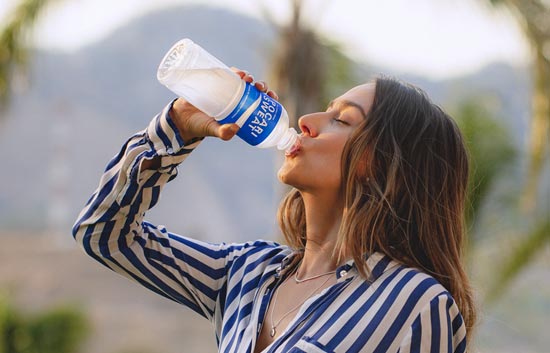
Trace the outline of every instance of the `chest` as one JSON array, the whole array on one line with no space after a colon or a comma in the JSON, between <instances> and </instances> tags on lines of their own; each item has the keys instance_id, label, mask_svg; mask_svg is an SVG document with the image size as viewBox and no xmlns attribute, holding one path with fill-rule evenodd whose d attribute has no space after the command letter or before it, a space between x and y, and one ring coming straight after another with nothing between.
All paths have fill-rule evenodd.
<instances>
[{"instance_id":1,"label":"chest","mask_svg":"<svg viewBox=\"0 0 550 353\"><path fill-rule=\"evenodd\" d=\"M283 282L280 286L275 289L265 312L261 326L261 330L258 336L255 347L255 352L260 352L270 345L287 331L300 314L304 313L309 306L314 302L318 300L322 300L324 295L330 291L330 289L336 285L336 279L334 275L324 278L320 278L307 283L299 283L290 278Z\"/></svg>"},{"instance_id":2,"label":"chest","mask_svg":"<svg viewBox=\"0 0 550 353\"><path fill-rule=\"evenodd\" d=\"M395 325L395 318L402 316L402 310L407 301L401 285L395 286L392 278L380 278L383 283L366 281L355 274L345 274L324 283L314 282L307 286L284 285L284 279L278 280L274 278L260 286L253 299L246 294L231 303L223 318L222 330L217 334L220 339L219 352L248 352L252 353L267 352L271 353L294 352L352 352L375 351L380 341L388 342L391 347L401 340L411 323L412 312L403 320ZM248 286L239 286L243 291ZM239 305L233 310L234 305Z\"/></svg>"},{"instance_id":3,"label":"chest","mask_svg":"<svg viewBox=\"0 0 550 353\"><path fill-rule=\"evenodd\" d=\"M365 284L359 284L349 281L331 285L304 302L300 308L282 320L280 316L293 309L293 304L298 302L300 293L289 291L278 298L277 303L274 307L272 296L271 305L266 310L259 333L251 351L255 353L266 352L272 353L303 352L397 352L399 343L404 339L416 313L410 312L404 318L403 313L404 302L397 297L392 298L385 295L384 291L379 292ZM277 325L274 337L272 337L272 316ZM284 305L278 305L283 297L288 303ZM380 343L384 343L384 349L380 350Z\"/></svg>"}]
</instances>

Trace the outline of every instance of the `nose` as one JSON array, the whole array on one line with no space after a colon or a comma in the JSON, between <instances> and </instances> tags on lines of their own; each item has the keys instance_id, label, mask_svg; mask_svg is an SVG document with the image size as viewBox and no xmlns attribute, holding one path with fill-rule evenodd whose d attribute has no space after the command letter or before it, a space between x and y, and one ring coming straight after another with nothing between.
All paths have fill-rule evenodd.
<instances>
[{"instance_id":1,"label":"nose","mask_svg":"<svg viewBox=\"0 0 550 353\"><path fill-rule=\"evenodd\" d=\"M298 119L298 124L303 134L304 134L310 137L316 137L319 131L316 121L319 119L315 119L319 113L313 113L311 114L307 114Z\"/></svg>"}]
</instances>

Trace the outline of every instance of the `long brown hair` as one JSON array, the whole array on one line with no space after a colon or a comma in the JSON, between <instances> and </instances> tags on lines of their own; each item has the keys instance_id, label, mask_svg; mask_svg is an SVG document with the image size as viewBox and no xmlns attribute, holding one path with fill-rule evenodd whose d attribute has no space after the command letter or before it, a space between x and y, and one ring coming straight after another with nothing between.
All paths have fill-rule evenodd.
<instances>
[{"instance_id":1,"label":"long brown hair","mask_svg":"<svg viewBox=\"0 0 550 353\"><path fill-rule=\"evenodd\" d=\"M369 268L364 260L367 253L380 252L407 266L419 268L436 278L453 296L463 316L469 337L476 318L474 301L471 287L462 262L465 234L464 212L469 171L467 153L462 136L455 122L420 89L393 78L383 76L376 79L374 102L365 120L354 132L345 146L342 156L342 190L344 194L345 206L335 254L340 258L353 258L362 276L368 278ZM300 193L294 189L284 199L278 213L279 222L284 236L291 247L303 250L306 240L306 227L304 205Z\"/></svg>"}]
</instances>

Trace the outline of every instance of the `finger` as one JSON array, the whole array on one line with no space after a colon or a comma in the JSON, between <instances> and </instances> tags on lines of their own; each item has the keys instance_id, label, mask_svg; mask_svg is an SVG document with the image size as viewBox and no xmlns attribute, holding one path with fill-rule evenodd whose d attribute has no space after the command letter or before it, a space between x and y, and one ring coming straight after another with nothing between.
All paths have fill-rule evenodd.
<instances>
[{"instance_id":1,"label":"finger","mask_svg":"<svg viewBox=\"0 0 550 353\"><path fill-rule=\"evenodd\" d=\"M203 123L200 129L202 131L202 135L206 136L210 136L219 137L219 131L221 126L215 119L211 118L210 120L203 122Z\"/></svg>"},{"instance_id":2,"label":"finger","mask_svg":"<svg viewBox=\"0 0 550 353\"><path fill-rule=\"evenodd\" d=\"M254 77L250 74L246 73L242 78L245 82L252 83L254 82Z\"/></svg>"},{"instance_id":3,"label":"finger","mask_svg":"<svg viewBox=\"0 0 550 353\"><path fill-rule=\"evenodd\" d=\"M267 89L266 94L269 96L278 101L279 100L279 96L273 91L272 90L268 90Z\"/></svg>"},{"instance_id":4,"label":"finger","mask_svg":"<svg viewBox=\"0 0 550 353\"><path fill-rule=\"evenodd\" d=\"M217 137L218 137L223 140L227 141L234 137L237 133L240 127L236 124L225 124L220 126L219 125L218 132Z\"/></svg>"},{"instance_id":5,"label":"finger","mask_svg":"<svg viewBox=\"0 0 550 353\"><path fill-rule=\"evenodd\" d=\"M230 69L238 75L239 75L241 79L245 80L246 82L251 83L254 81L254 78L248 71L239 69L235 67L231 67Z\"/></svg>"},{"instance_id":6,"label":"finger","mask_svg":"<svg viewBox=\"0 0 550 353\"><path fill-rule=\"evenodd\" d=\"M266 92L267 90L267 84L263 81L258 81L255 83L255 87L259 90L263 92Z\"/></svg>"},{"instance_id":7,"label":"finger","mask_svg":"<svg viewBox=\"0 0 550 353\"><path fill-rule=\"evenodd\" d=\"M229 68L238 75L239 75L240 78L242 78L248 73L244 70L241 70L241 69L234 67Z\"/></svg>"}]
</instances>

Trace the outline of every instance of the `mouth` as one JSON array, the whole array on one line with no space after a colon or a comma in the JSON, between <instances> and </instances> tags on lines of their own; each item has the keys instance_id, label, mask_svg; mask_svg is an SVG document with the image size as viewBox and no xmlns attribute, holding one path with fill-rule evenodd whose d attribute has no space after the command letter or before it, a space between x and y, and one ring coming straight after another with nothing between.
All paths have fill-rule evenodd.
<instances>
[{"instance_id":1,"label":"mouth","mask_svg":"<svg viewBox=\"0 0 550 353\"><path fill-rule=\"evenodd\" d=\"M292 146L288 149L285 152L285 156L288 157L294 157L298 154L301 149L301 139L299 136L296 141L293 146Z\"/></svg>"}]
</instances>

